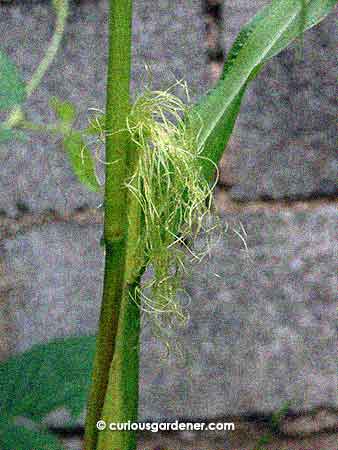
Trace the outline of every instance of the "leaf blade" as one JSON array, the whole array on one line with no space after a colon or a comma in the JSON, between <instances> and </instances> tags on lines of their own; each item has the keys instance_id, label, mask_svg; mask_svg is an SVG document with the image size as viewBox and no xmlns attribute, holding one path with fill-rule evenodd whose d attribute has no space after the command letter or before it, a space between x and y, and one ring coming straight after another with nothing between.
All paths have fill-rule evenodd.
<instances>
[{"instance_id":1,"label":"leaf blade","mask_svg":"<svg viewBox=\"0 0 338 450\"><path fill-rule=\"evenodd\" d=\"M37 345L25 353L15 356L0 364L0 390L1 394L0 409L0 416L24 416L32 420L39 421L51 411L64 406L70 411L73 417L78 416L84 407L91 377L92 363L95 346L95 338L91 336L68 338L64 340L56 340L46 344Z\"/></svg>"},{"instance_id":2,"label":"leaf blade","mask_svg":"<svg viewBox=\"0 0 338 450\"><path fill-rule=\"evenodd\" d=\"M25 133L20 130L14 130L10 128L5 128L0 125L0 145L13 139L17 139L23 142L26 142L26 137Z\"/></svg>"},{"instance_id":3,"label":"leaf blade","mask_svg":"<svg viewBox=\"0 0 338 450\"><path fill-rule=\"evenodd\" d=\"M331 10L336 2L331 0L313 0L307 1L307 9L305 17L299 0L274 0L271 4L265 7L246 25L242 29L229 52L222 75L216 86L193 107L188 116L192 129L199 135L198 144L203 150L202 155L205 159L201 161L202 170L205 177L211 181L215 166L219 161L229 140L237 118L244 93L250 81L255 78L268 60L277 54L302 33L306 29L310 28L322 20ZM208 159L214 163L210 163Z\"/></svg>"},{"instance_id":4,"label":"leaf blade","mask_svg":"<svg viewBox=\"0 0 338 450\"><path fill-rule=\"evenodd\" d=\"M79 181L93 191L96 192L100 191L101 187L97 180L95 173L95 168L94 161L91 154L89 150L85 144L82 138L81 133L77 132L72 132L64 138L64 147L67 153L73 170Z\"/></svg>"},{"instance_id":5,"label":"leaf blade","mask_svg":"<svg viewBox=\"0 0 338 450\"><path fill-rule=\"evenodd\" d=\"M21 104L25 101L26 97L26 90L25 85L15 65L0 48L0 110L8 110L16 106Z\"/></svg>"},{"instance_id":6,"label":"leaf blade","mask_svg":"<svg viewBox=\"0 0 338 450\"><path fill-rule=\"evenodd\" d=\"M58 440L52 434L33 430L11 423L4 427L3 424L0 428L0 445L2 449L6 449L25 450L29 449L40 450L64 450L64 448Z\"/></svg>"},{"instance_id":7,"label":"leaf blade","mask_svg":"<svg viewBox=\"0 0 338 450\"><path fill-rule=\"evenodd\" d=\"M63 101L58 98L54 96L50 98L49 103L50 107L53 109L58 120L59 120L68 126L71 127L74 122L76 115L77 114L75 105L68 101Z\"/></svg>"}]
</instances>

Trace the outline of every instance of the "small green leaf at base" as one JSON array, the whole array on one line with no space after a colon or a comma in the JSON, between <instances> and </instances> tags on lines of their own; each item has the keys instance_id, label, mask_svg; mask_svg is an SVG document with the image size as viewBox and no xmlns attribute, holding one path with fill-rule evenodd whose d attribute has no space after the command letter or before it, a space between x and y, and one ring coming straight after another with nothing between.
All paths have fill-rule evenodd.
<instances>
[{"instance_id":1,"label":"small green leaf at base","mask_svg":"<svg viewBox=\"0 0 338 450\"><path fill-rule=\"evenodd\" d=\"M4 128L0 126L0 146L3 142L4 143L13 139L17 139L23 142L27 141L25 133L21 131L15 130L8 128Z\"/></svg>"},{"instance_id":2,"label":"small green leaf at base","mask_svg":"<svg viewBox=\"0 0 338 450\"><path fill-rule=\"evenodd\" d=\"M51 433L41 432L29 429L23 426L19 426L12 423L11 424L1 425L0 430L0 448L3 450L41 450L64 450L64 448L61 444Z\"/></svg>"},{"instance_id":3,"label":"small green leaf at base","mask_svg":"<svg viewBox=\"0 0 338 450\"><path fill-rule=\"evenodd\" d=\"M95 175L95 167L94 163L93 158L82 137L81 133L77 132L73 132L64 138L64 146L67 153L69 157L70 162L74 172L80 182L85 185L91 190L95 192L100 191L100 186Z\"/></svg>"},{"instance_id":4,"label":"small green leaf at base","mask_svg":"<svg viewBox=\"0 0 338 450\"><path fill-rule=\"evenodd\" d=\"M26 94L24 82L22 80L15 65L0 48L0 110L8 110L24 102L26 98Z\"/></svg>"},{"instance_id":5,"label":"small green leaf at base","mask_svg":"<svg viewBox=\"0 0 338 450\"><path fill-rule=\"evenodd\" d=\"M0 364L0 418L5 416L9 417L22 416L34 421L40 421L48 414L56 409L64 407L68 409L75 420L84 409L88 390L91 378L92 363L95 345L95 337L74 337L34 346L31 350L13 357ZM18 450L14 445L10 450Z\"/></svg>"}]
</instances>

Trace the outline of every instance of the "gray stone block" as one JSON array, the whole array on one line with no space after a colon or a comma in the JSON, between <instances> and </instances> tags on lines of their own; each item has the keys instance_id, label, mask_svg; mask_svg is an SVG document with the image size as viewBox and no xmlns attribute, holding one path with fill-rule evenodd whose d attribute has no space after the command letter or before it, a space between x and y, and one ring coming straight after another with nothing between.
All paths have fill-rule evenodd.
<instances>
[{"instance_id":1,"label":"gray stone block","mask_svg":"<svg viewBox=\"0 0 338 450\"><path fill-rule=\"evenodd\" d=\"M272 60L248 89L233 136L221 165L222 169L221 179L223 183L231 187L230 194L234 200L245 201L259 199L275 199L286 198L295 199L335 195L337 191L336 182L337 165L336 142L336 87L337 69L335 53L337 36L334 12L319 25L305 33L304 39L303 60L299 55L300 43L294 44ZM241 27L268 1L224 0L224 45L227 51Z\"/></svg>"},{"instance_id":2,"label":"gray stone block","mask_svg":"<svg viewBox=\"0 0 338 450\"><path fill-rule=\"evenodd\" d=\"M147 1L134 1L133 60L132 91L135 96L147 79L144 63L148 64L152 72L153 87L166 89L178 78L185 78L191 87L192 98L196 98L209 83L203 34L204 28L200 2L196 0L187 2L175 1ZM71 12L62 44L56 58L38 89L29 100L26 109L30 118L37 122L48 122L54 119L48 104L49 97L54 95L74 102L81 113L76 124L79 129L87 125L87 109L91 107L105 108L105 89L107 42L107 24L108 4L107 0L95 2L71 3ZM17 214L19 204L37 213L51 208L63 214L82 206L98 206L101 202L101 196L90 192L79 184L72 173L60 139L30 134L28 142L24 144L16 141L1 146L0 160L2 169L0 179L1 198L0 209L13 218ZM29 1L0 5L0 33L6 37L0 42L4 50L16 63L27 81L42 58L54 27L54 16L50 2Z\"/></svg>"},{"instance_id":3,"label":"gray stone block","mask_svg":"<svg viewBox=\"0 0 338 450\"><path fill-rule=\"evenodd\" d=\"M193 269L184 285L192 301L187 310L191 318L186 327L168 333L173 355L165 359L166 349L143 320L140 395L140 419L187 417L193 418L237 415L250 412L271 412L281 407L289 399L293 410L306 410L320 405L337 407L336 350L336 302L337 278L334 271L337 249L335 244L336 224L336 210L334 206L322 206L310 209L259 210L228 214L222 218L223 225L229 222L229 228L210 251L210 256ZM0 295L6 302L11 351L23 351L38 342L69 335L94 333L97 326L103 274L103 255L99 242L102 226L60 223L40 226L15 238L3 240L0 245L3 277L8 280L8 287ZM246 229L249 261L242 241L233 230L240 230L240 221ZM205 245L205 240L202 236L197 242L198 246Z\"/></svg>"},{"instance_id":4,"label":"gray stone block","mask_svg":"<svg viewBox=\"0 0 338 450\"><path fill-rule=\"evenodd\" d=\"M15 240L8 239L1 242L0 247L1 268L8 286L2 286L5 292L8 314L7 319L11 333L11 351L25 351L34 344L65 336L94 334L97 326L103 275L103 253L99 243L102 232L102 226L98 225L82 226L84 225L59 223L45 226L38 226L28 233L17 236Z\"/></svg>"},{"instance_id":5,"label":"gray stone block","mask_svg":"<svg viewBox=\"0 0 338 450\"><path fill-rule=\"evenodd\" d=\"M182 360L173 357L166 362L159 358L166 349L151 339L147 345L144 336L140 415L155 417L205 417L228 416L253 412L267 413L279 409L285 401L290 401L292 410L306 410L324 404L337 407L336 350L336 302L337 280L334 268L337 249L335 244L336 212L333 206L306 211L282 210L278 212L261 211L225 216L224 220L232 221L238 230L240 220L248 233L247 242L251 263L242 255L243 243L230 227L228 233L213 249L209 260L203 262L186 281L187 292L191 296L190 321L186 328L172 335L170 341L174 349L178 341L186 355Z\"/></svg>"}]
</instances>

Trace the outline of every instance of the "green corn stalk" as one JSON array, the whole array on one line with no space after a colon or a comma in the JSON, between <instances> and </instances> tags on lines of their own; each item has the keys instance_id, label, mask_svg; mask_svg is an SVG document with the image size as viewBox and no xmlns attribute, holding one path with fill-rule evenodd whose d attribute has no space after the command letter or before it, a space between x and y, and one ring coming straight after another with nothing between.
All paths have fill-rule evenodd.
<instances>
[{"instance_id":1,"label":"green corn stalk","mask_svg":"<svg viewBox=\"0 0 338 450\"><path fill-rule=\"evenodd\" d=\"M125 125L130 108L131 29L132 25L132 0L111 0L109 14L109 44L106 115L106 129L111 130L106 139L106 174L104 204L104 236L105 258L104 285L99 328L97 338L97 348L94 363L92 390L89 397L86 423L85 450L112 448L133 448L135 444L134 434L114 433L110 431L102 432L98 438L96 423L100 418L109 422L113 416L115 421L137 420L138 372L138 363L139 310L136 305L129 301L128 292L134 285L126 286L125 280L128 234L128 211L135 205L128 200L124 183L134 164L133 145Z\"/></svg>"},{"instance_id":2,"label":"green corn stalk","mask_svg":"<svg viewBox=\"0 0 338 450\"><path fill-rule=\"evenodd\" d=\"M139 336L140 317L138 309L130 300L129 295L132 290L137 295L141 275L144 268L141 263L138 270L133 265L133 261L142 261L142 257L134 260L131 256L137 252L133 246L140 232L140 207L130 197L128 202L122 186L127 174L131 175L135 167L135 155L133 158L133 143L127 133L121 132L106 140L106 162L121 161L107 170L105 197L105 229L106 263L104 291L91 398L89 398L85 450L136 450L135 432L114 432L107 430L96 433L95 422L100 419L110 422L137 421ZM201 168L205 178L210 181L232 132L246 88L262 69L265 63L306 30L322 20L334 5L333 1L278 0L273 2L258 13L250 23L242 29L229 54L221 78L214 88L193 107L186 117L189 127L198 137L198 145L202 150ZM106 115L106 127L115 131L124 127L129 104L130 37L132 8L131 1L110 0L110 40L108 82L108 97ZM132 219L128 228L128 215ZM134 278L129 274L136 274Z\"/></svg>"}]
</instances>

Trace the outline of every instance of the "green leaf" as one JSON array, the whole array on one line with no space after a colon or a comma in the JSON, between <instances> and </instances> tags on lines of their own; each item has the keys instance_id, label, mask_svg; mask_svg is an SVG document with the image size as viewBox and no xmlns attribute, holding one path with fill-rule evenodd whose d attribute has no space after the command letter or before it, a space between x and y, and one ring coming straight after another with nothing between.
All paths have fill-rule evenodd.
<instances>
[{"instance_id":1,"label":"green leaf","mask_svg":"<svg viewBox=\"0 0 338 450\"><path fill-rule=\"evenodd\" d=\"M81 133L77 132L73 132L64 138L64 146L66 150L70 160L73 170L76 175L81 183L85 184L89 189L96 192L100 190L100 186L96 178L95 173L95 167L94 162L92 156L90 152L86 146L82 138Z\"/></svg>"},{"instance_id":2,"label":"green leaf","mask_svg":"<svg viewBox=\"0 0 338 450\"><path fill-rule=\"evenodd\" d=\"M265 450L261 446L270 444L273 438L272 434L270 433L268 433L260 437L256 445L253 450Z\"/></svg>"},{"instance_id":3,"label":"green leaf","mask_svg":"<svg viewBox=\"0 0 338 450\"><path fill-rule=\"evenodd\" d=\"M17 139L24 142L27 140L24 132L18 130L14 130L9 128L5 128L0 126L0 144L9 141L13 139Z\"/></svg>"},{"instance_id":4,"label":"green leaf","mask_svg":"<svg viewBox=\"0 0 338 450\"><path fill-rule=\"evenodd\" d=\"M210 163L208 159L218 164L231 135L237 117L240 109L240 105L247 86L258 74L266 62L282 50L306 30L320 22L332 9L337 2L332 0L306 0L306 15L302 8L304 0L274 0L271 4L262 9L240 32L231 49L225 63L223 73L216 86L193 107L188 116L192 130L199 133L198 143L203 149L203 155L206 159L201 162L203 172L207 179L211 179L214 172L214 164Z\"/></svg>"},{"instance_id":5,"label":"green leaf","mask_svg":"<svg viewBox=\"0 0 338 450\"><path fill-rule=\"evenodd\" d=\"M0 110L7 110L12 108L16 105L18 105L24 102L26 98L25 85L21 78L15 65L0 48Z\"/></svg>"},{"instance_id":6,"label":"green leaf","mask_svg":"<svg viewBox=\"0 0 338 450\"><path fill-rule=\"evenodd\" d=\"M15 356L0 364L0 417L7 416L24 416L32 420L39 421L50 412L61 407L66 407L74 418L80 414L84 408L91 377L92 363L95 345L95 337L72 337L65 340L59 340L45 344L35 346L30 350L22 354Z\"/></svg>"},{"instance_id":7,"label":"green leaf","mask_svg":"<svg viewBox=\"0 0 338 450\"><path fill-rule=\"evenodd\" d=\"M49 105L54 111L58 120L59 120L65 124L70 127L73 124L77 114L75 105L68 101L62 101L56 97L51 97L49 101Z\"/></svg>"},{"instance_id":8,"label":"green leaf","mask_svg":"<svg viewBox=\"0 0 338 450\"><path fill-rule=\"evenodd\" d=\"M278 432L281 424L281 422L286 415L287 415L290 410L291 406L291 402L289 401L285 401L287 402L284 402L280 409L273 413L271 417L270 424L271 428L273 432Z\"/></svg>"},{"instance_id":9,"label":"green leaf","mask_svg":"<svg viewBox=\"0 0 338 450\"><path fill-rule=\"evenodd\" d=\"M29 449L40 450L64 450L64 448L58 440L54 436L49 433L32 430L25 427L16 425L13 423L4 427L3 424L0 428L0 448L3 450L25 450Z\"/></svg>"},{"instance_id":10,"label":"green leaf","mask_svg":"<svg viewBox=\"0 0 338 450\"><path fill-rule=\"evenodd\" d=\"M54 7L57 12L58 10L62 5L63 1L61 0L53 0L53 7Z\"/></svg>"}]
</instances>

